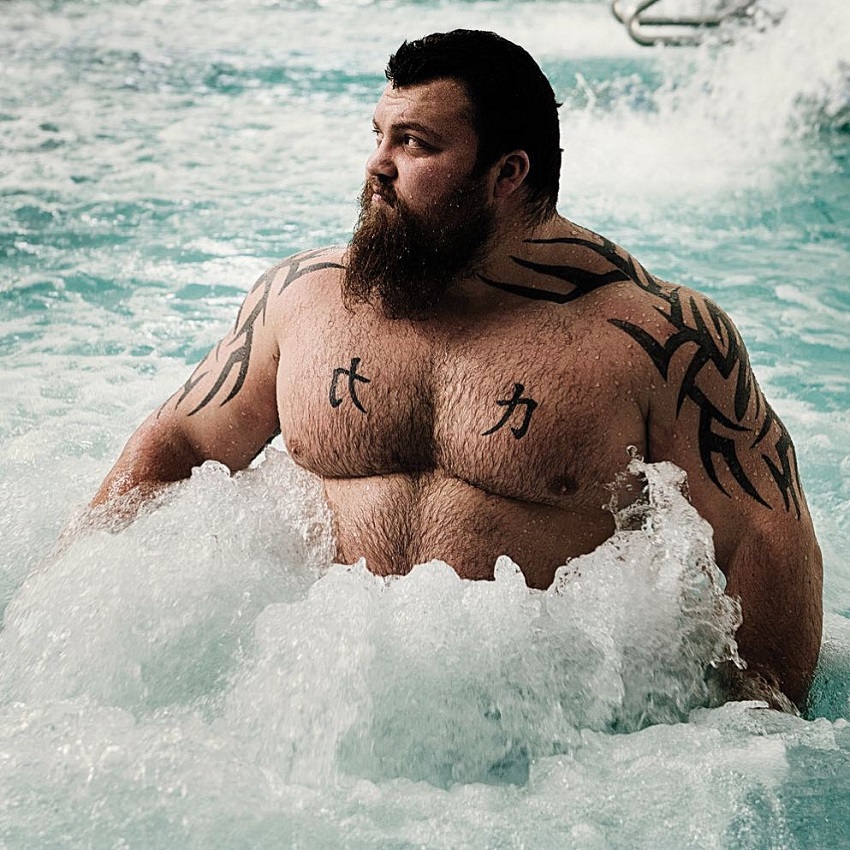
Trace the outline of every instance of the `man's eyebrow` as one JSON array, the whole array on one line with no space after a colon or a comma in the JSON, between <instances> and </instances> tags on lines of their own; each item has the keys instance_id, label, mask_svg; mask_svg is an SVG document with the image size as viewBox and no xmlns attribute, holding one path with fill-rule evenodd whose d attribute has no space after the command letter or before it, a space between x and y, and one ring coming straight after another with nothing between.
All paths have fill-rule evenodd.
<instances>
[{"instance_id":1,"label":"man's eyebrow","mask_svg":"<svg viewBox=\"0 0 850 850\"><path fill-rule=\"evenodd\" d=\"M428 137L436 143L442 143L445 141L444 137L434 130L433 128L416 121L403 121L390 124L391 128L397 132L413 131L419 133ZM372 122L374 129L380 129L374 117Z\"/></svg>"}]
</instances>

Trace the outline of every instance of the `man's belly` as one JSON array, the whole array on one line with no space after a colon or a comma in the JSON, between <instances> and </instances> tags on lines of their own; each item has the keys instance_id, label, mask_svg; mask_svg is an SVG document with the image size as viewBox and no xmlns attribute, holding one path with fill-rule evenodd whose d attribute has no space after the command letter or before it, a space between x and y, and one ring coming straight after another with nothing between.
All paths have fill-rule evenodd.
<instances>
[{"instance_id":1,"label":"man's belly","mask_svg":"<svg viewBox=\"0 0 850 850\"><path fill-rule=\"evenodd\" d=\"M493 495L438 470L415 475L399 474L358 478L325 478L325 491L333 514L338 560L348 564L364 556L369 570L381 575L405 574L416 564L439 558L452 566L463 579L492 579L496 557L506 554L520 566L530 587L543 588L550 586L557 568L571 558L593 550L614 532L613 517L600 506L595 510L555 507Z\"/></svg>"}]
</instances>

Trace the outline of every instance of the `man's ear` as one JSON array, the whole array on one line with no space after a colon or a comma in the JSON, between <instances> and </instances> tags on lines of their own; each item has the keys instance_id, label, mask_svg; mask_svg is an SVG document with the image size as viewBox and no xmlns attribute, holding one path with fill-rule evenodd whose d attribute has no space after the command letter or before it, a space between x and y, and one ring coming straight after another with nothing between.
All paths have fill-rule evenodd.
<instances>
[{"instance_id":1,"label":"man's ear","mask_svg":"<svg viewBox=\"0 0 850 850\"><path fill-rule=\"evenodd\" d=\"M524 182L529 172L530 164L527 153L523 150L516 150L502 156L497 163L497 171L493 190L495 198L506 198L515 192Z\"/></svg>"}]
</instances>

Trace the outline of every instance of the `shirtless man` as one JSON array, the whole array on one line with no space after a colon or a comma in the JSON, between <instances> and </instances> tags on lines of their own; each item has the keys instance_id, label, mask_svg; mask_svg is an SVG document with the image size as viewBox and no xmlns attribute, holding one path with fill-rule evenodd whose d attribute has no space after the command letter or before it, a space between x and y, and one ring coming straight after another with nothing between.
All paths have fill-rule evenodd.
<instances>
[{"instance_id":1,"label":"shirtless man","mask_svg":"<svg viewBox=\"0 0 850 850\"><path fill-rule=\"evenodd\" d=\"M739 650L749 669L736 695L784 694L799 706L805 700L818 656L822 621L822 565L788 434L757 386L741 339L727 315L701 294L657 279L621 248L556 213L560 160L557 102L546 78L526 51L490 33L457 31L403 44L386 68L389 81L374 112L375 148L367 163L361 215L349 247L309 251L289 258L263 275L245 298L234 326L176 393L138 428L91 503L120 511L211 458L241 471L279 431L294 462L321 477L334 520L338 560L351 563L361 556L376 574L406 573L414 564L440 557L468 579L492 578L496 556L505 553L520 565L530 587L546 588L567 559L590 552L613 533L609 490L635 452L649 461L672 461L687 472L692 503L714 528L717 561L727 578L727 592L742 601Z\"/></svg>"}]
</instances>

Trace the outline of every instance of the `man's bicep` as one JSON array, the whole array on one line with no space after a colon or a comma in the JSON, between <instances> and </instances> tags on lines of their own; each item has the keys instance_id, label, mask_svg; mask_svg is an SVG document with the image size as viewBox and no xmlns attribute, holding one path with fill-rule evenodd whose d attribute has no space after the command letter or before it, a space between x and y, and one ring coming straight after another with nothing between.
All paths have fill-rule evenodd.
<instances>
[{"instance_id":1,"label":"man's bicep","mask_svg":"<svg viewBox=\"0 0 850 850\"><path fill-rule=\"evenodd\" d=\"M735 637L747 669L741 680L747 687L732 695L756 696L759 691L749 686L761 682L769 686L763 697L778 689L802 708L817 663L822 627L822 559L797 472L793 443L779 418L765 405L752 427L730 434L714 423L709 450L698 436L689 457L679 456L679 464L688 468L691 500L696 508L713 527L717 562L727 578L726 593L740 600L743 621Z\"/></svg>"},{"instance_id":2,"label":"man's bicep","mask_svg":"<svg viewBox=\"0 0 850 850\"><path fill-rule=\"evenodd\" d=\"M817 665L822 633L822 567L821 554L808 515L799 522L781 514L758 516L739 538L727 565L727 593L740 599L743 621L736 635L742 659L746 662L750 677L756 677L782 692L802 708Z\"/></svg>"},{"instance_id":3,"label":"man's bicep","mask_svg":"<svg viewBox=\"0 0 850 850\"><path fill-rule=\"evenodd\" d=\"M690 496L695 508L713 527L717 563L727 578L726 593L740 601L742 622L736 634L739 653L747 668L736 674L730 696L734 698L763 698L775 707L783 707L782 701L775 699L777 690L802 708L814 673L820 647L822 623L822 559L802 492L796 489L797 500L785 497L766 461L750 452L750 443L743 442L735 456L741 467L736 471L706 468L710 461L692 448L690 455L673 452L675 462L687 470Z\"/></svg>"},{"instance_id":4,"label":"man's bicep","mask_svg":"<svg viewBox=\"0 0 850 850\"><path fill-rule=\"evenodd\" d=\"M716 503L719 510L740 511L752 506L788 514L800 520L805 511L794 446L786 429L765 398L754 376L744 344L731 319L706 297L684 289L670 288L659 295L654 320L643 327L622 322L618 324L643 348L654 379L661 379L649 399L648 438L650 460L671 460L688 472L693 496L708 507Z\"/></svg>"},{"instance_id":5,"label":"man's bicep","mask_svg":"<svg viewBox=\"0 0 850 850\"><path fill-rule=\"evenodd\" d=\"M270 299L274 275L270 273L260 278L243 303L232 328L198 365L186 381L156 413L156 417L164 426L181 430L199 458L218 460L234 470L244 468L279 429L276 399L276 385L278 358L278 344Z\"/></svg>"}]
</instances>

